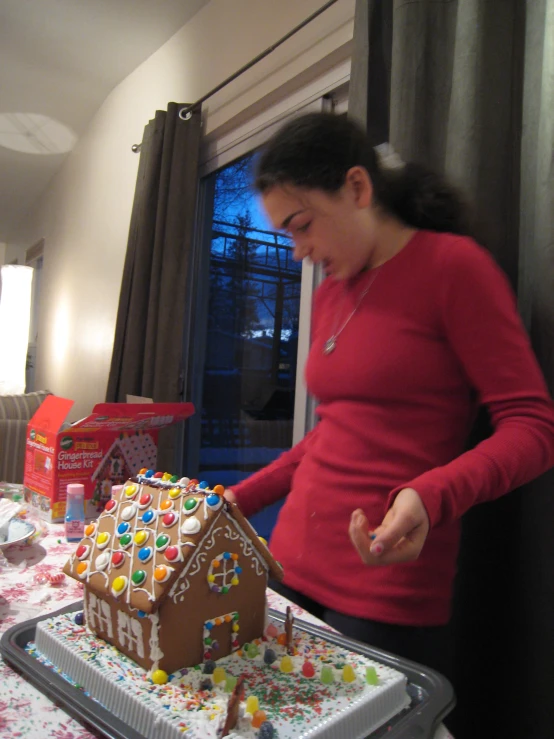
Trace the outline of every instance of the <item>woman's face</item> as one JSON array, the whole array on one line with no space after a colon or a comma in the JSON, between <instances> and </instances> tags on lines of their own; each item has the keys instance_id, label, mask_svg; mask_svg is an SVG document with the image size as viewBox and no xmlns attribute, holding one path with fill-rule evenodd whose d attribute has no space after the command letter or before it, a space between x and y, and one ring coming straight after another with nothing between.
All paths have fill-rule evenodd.
<instances>
[{"instance_id":1,"label":"woman's face","mask_svg":"<svg viewBox=\"0 0 554 739\"><path fill-rule=\"evenodd\" d=\"M294 242L294 259L301 260L307 257L315 264L321 263L326 274L340 280L355 276L370 264L373 248L375 216L371 207L372 188L366 171L357 167L348 171L344 186L337 193L329 194L321 190L308 190L289 185L277 186L263 194L263 205L275 228L286 232Z\"/></svg>"}]
</instances>

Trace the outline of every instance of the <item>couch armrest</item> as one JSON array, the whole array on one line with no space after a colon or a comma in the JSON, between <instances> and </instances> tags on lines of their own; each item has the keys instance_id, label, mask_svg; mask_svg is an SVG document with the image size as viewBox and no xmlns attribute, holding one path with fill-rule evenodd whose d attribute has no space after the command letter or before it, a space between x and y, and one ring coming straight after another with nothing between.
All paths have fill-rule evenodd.
<instances>
[{"instance_id":1,"label":"couch armrest","mask_svg":"<svg viewBox=\"0 0 554 739\"><path fill-rule=\"evenodd\" d=\"M26 443L26 436L28 421L24 420L0 419L0 481L15 483L23 483Z\"/></svg>"},{"instance_id":2,"label":"couch armrest","mask_svg":"<svg viewBox=\"0 0 554 739\"><path fill-rule=\"evenodd\" d=\"M4 419L29 421L38 409L46 397L51 394L49 391L40 391L18 395L0 395L0 420Z\"/></svg>"}]
</instances>

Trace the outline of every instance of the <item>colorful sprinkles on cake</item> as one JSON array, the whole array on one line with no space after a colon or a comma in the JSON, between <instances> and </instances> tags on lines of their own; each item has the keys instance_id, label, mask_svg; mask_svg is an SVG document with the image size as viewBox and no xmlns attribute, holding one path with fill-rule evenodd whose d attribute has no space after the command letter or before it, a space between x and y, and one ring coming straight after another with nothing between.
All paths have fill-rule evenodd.
<instances>
[{"instance_id":1,"label":"colorful sprinkles on cake","mask_svg":"<svg viewBox=\"0 0 554 739\"><path fill-rule=\"evenodd\" d=\"M250 657L245 650L204 666L180 670L170 675L160 670L149 673L82 626L75 623L74 614L66 614L42 622L37 634L38 648L29 644L30 653L48 666L56 662L56 655L70 651L86 669L78 668L80 686L94 696L94 685L106 679L134 705L139 707L129 721L130 725L142 730L148 723L147 714L158 716L157 730L150 736L179 737L184 731L189 739L217 739L226 716L229 699L239 677L244 679L244 700L240 703L237 726L228 736L264 739L261 729L265 722L271 725L274 736L280 739L297 739L310 730L310 736L318 736L317 727L325 726L341 709L373 702L377 705L389 696L393 696L394 711L385 720L408 705L404 676L399 672L298 629L293 629L293 655L288 654L286 645L279 644L277 638L265 635L258 643L256 656ZM284 625L270 620L269 633L283 634ZM283 672L279 666L283 659L290 661L291 671ZM314 677L305 676L305 664L314 665ZM268 664L265 654L270 649L276 658ZM370 682L365 678L368 671L376 677ZM114 705L123 705L119 696Z\"/></svg>"}]
</instances>

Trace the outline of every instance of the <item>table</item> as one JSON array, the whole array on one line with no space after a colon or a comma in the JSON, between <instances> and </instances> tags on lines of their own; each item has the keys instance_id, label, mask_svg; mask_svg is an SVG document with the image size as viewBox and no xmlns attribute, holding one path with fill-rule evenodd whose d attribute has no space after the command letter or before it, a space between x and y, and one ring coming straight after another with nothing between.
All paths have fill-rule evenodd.
<instances>
[{"instance_id":1,"label":"table","mask_svg":"<svg viewBox=\"0 0 554 739\"><path fill-rule=\"evenodd\" d=\"M3 550L4 558L0 551L0 635L15 624L56 610L82 599L82 584L66 577L62 585L36 584L41 577L60 572L66 560L74 550L75 545L67 543L63 537L63 524L43 524L40 536L27 546L13 545ZM0 659L0 735L21 739L98 739L95 735L83 727L48 698L17 674ZM319 626L326 626L316 618L272 591L268 591L269 606L282 612L291 604L294 615ZM435 739L453 739L442 725L435 734Z\"/></svg>"}]
</instances>

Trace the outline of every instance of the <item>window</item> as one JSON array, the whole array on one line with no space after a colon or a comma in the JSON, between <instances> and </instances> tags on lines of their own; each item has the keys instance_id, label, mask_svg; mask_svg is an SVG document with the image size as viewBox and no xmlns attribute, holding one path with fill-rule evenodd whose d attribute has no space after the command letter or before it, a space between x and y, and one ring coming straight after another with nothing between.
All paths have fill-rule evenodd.
<instances>
[{"instance_id":1,"label":"window","mask_svg":"<svg viewBox=\"0 0 554 739\"><path fill-rule=\"evenodd\" d=\"M298 94L293 107L281 102L275 115L271 111L251 122L250 136L246 125L206 144L200 193L199 232L189 314L192 318L185 341L184 399L194 402L197 414L186 424L183 472L207 480L210 485L220 484L229 487L271 462L303 437L315 422L314 401L307 396L302 372L309 346L312 293L321 276L310 264L292 260L292 243L268 223L252 190L253 162L257 148L291 115L334 106L330 96L318 97L311 91L300 105ZM252 518L253 525L261 536L269 538L281 502ZM341 111L345 104L344 68L338 74ZM328 75L324 84L332 86Z\"/></svg>"},{"instance_id":2,"label":"window","mask_svg":"<svg viewBox=\"0 0 554 739\"><path fill-rule=\"evenodd\" d=\"M109 638L113 638L113 632L110 605L93 594L88 592L88 602L87 619L91 629L96 629L105 633Z\"/></svg>"},{"instance_id":3,"label":"window","mask_svg":"<svg viewBox=\"0 0 554 739\"><path fill-rule=\"evenodd\" d=\"M131 617L126 613L122 611L118 611L117 616L118 626L118 640L121 647L126 648L137 653L139 658L144 658L144 647L142 627L140 622L136 619Z\"/></svg>"}]
</instances>

